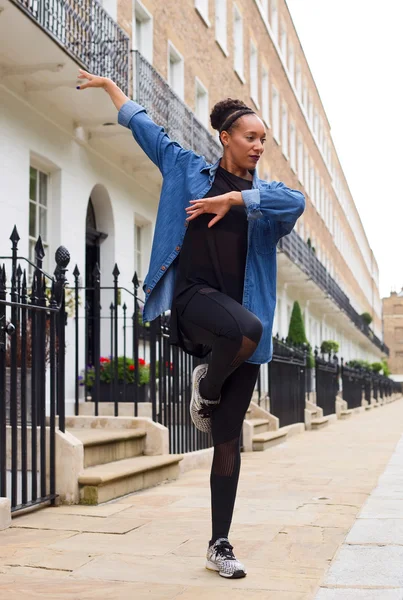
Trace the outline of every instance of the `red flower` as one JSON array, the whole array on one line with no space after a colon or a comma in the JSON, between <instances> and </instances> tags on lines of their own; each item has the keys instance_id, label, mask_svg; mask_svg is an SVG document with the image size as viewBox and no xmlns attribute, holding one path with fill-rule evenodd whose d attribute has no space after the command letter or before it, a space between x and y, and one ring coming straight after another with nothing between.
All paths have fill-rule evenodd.
<instances>
[{"instance_id":1,"label":"red flower","mask_svg":"<svg viewBox=\"0 0 403 600\"><path fill-rule=\"evenodd\" d=\"M145 366L146 364L145 360L143 358L139 358L138 361L139 365L141 366Z\"/></svg>"},{"instance_id":2,"label":"red flower","mask_svg":"<svg viewBox=\"0 0 403 600\"><path fill-rule=\"evenodd\" d=\"M129 369L130 371L134 371L135 370L135 366L133 365L129 365Z\"/></svg>"},{"instance_id":3,"label":"red flower","mask_svg":"<svg viewBox=\"0 0 403 600\"><path fill-rule=\"evenodd\" d=\"M110 359L104 357L100 357L100 362L103 363L110 363Z\"/></svg>"}]
</instances>

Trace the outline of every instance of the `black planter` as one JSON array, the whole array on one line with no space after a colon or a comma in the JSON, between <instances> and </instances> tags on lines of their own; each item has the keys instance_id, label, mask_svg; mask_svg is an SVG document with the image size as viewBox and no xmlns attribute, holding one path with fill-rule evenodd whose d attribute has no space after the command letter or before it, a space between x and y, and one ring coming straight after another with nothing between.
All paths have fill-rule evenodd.
<instances>
[{"instance_id":1,"label":"black planter","mask_svg":"<svg viewBox=\"0 0 403 600\"><path fill-rule=\"evenodd\" d=\"M135 394L135 383L126 383L126 384L119 382L117 388L118 402L134 402L136 397ZM114 383L108 383L100 382L100 395L99 402L115 402L114 389ZM149 385L146 384L139 387L137 393L137 402L145 402L149 401Z\"/></svg>"}]
</instances>

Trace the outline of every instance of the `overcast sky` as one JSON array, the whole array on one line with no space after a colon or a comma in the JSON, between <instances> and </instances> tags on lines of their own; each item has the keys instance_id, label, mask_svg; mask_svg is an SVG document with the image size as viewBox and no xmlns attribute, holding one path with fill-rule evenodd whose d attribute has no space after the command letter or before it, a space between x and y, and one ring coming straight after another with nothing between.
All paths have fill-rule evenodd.
<instances>
[{"instance_id":1,"label":"overcast sky","mask_svg":"<svg viewBox=\"0 0 403 600\"><path fill-rule=\"evenodd\" d=\"M403 34L403 0L286 0L330 123L333 140L351 191L379 266L381 296L387 296L392 289L400 290L403 285L403 186L401 182L402 170L403 123Z\"/></svg>"}]
</instances>

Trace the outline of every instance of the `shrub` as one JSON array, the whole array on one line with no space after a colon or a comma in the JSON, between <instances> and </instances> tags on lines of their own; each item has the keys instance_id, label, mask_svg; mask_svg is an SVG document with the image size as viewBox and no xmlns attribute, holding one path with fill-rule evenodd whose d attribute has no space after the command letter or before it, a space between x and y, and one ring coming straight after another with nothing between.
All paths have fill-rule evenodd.
<instances>
[{"instance_id":1,"label":"shrub","mask_svg":"<svg viewBox=\"0 0 403 600\"><path fill-rule=\"evenodd\" d=\"M371 368L373 372L378 373L380 373L381 372L383 368L383 364L380 362L375 362L371 364Z\"/></svg>"},{"instance_id":2,"label":"shrub","mask_svg":"<svg viewBox=\"0 0 403 600\"><path fill-rule=\"evenodd\" d=\"M323 341L321 345L321 353L324 354L336 354L339 350L339 344L336 342L332 340L326 340L328 341Z\"/></svg>"},{"instance_id":3,"label":"shrub","mask_svg":"<svg viewBox=\"0 0 403 600\"><path fill-rule=\"evenodd\" d=\"M306 344L308 349L307 360L307 368L314 368L315 363L311 347L306 337L305 328L302 315L301 309L299 304L296 300L294 303L290 321L288 335L287 339L291 344L298 345Z\"/></svg>"},{"instance_id":4,"label":"shrub","mask_svg":"<svg viewBox=\"0 0 403 600\"><path fill-rule=\"evenodd\" d=\"M349 366L353 368L365 368L363 369L371 370L371 364L367 361L360 359L353 359L355 360L351 360L346 364Z\"/></svg>"},{"instance_id":5,"label":"shrub","mask_svg":"<svg viewBox=\"0 0 403 600\"><path fill-rule=\"evenodd\" d=\"M371 315L367 312L365 312L361 314L361 317L364 322L365 323L369 326L372 323L373 319Z\"/></svg>"},{"instance_id":6,"label":"shrub","mask_svg":"<svg viewBox=\"0 0 403 600\"><path fill-rule=\"evenodd\" d=\"M389 377L391 373L390 369L386 360L383 360L382 363L383 371L383 375L387 377Z\"/></svg>"}]
</instances>

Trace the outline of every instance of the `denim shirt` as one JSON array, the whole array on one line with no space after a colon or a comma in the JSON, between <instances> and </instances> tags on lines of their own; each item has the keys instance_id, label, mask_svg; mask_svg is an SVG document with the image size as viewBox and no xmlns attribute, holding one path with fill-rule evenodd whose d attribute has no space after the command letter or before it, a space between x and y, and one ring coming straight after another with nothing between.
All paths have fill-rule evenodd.
<instances>
[{"instance_id":1,"label":"denim shirt","mask_svg":"<svg viewBox=\"0 0 403 600\"><path fill-rule=\"evenodd\" d=\"M142 106L130 100L121 107L118 117L119 124L129 128L138 144L162 173L163 181L153 241L149 270L144 282L145 302L143 317L144 321L151 321L171 308L176 274L176 258L180 251L187 227L185 210L189 205L190 200L203 198L211 188L220 160L213 165L206 162L205 158L181 147L178 143L171 141L163 129L151 120ZM301 192L287 188L283 183L261 181L255 172L251 189L241 192L248 220L248 245L244 283L243 306L256 315L262 322L263 332L261 340L256 350L248 362L258 364L269 362L272 356L272 329L276 298L276 245L281 237L291 232L297 219L305 209L305 198Z\"/></svg>"}]
</instances>

